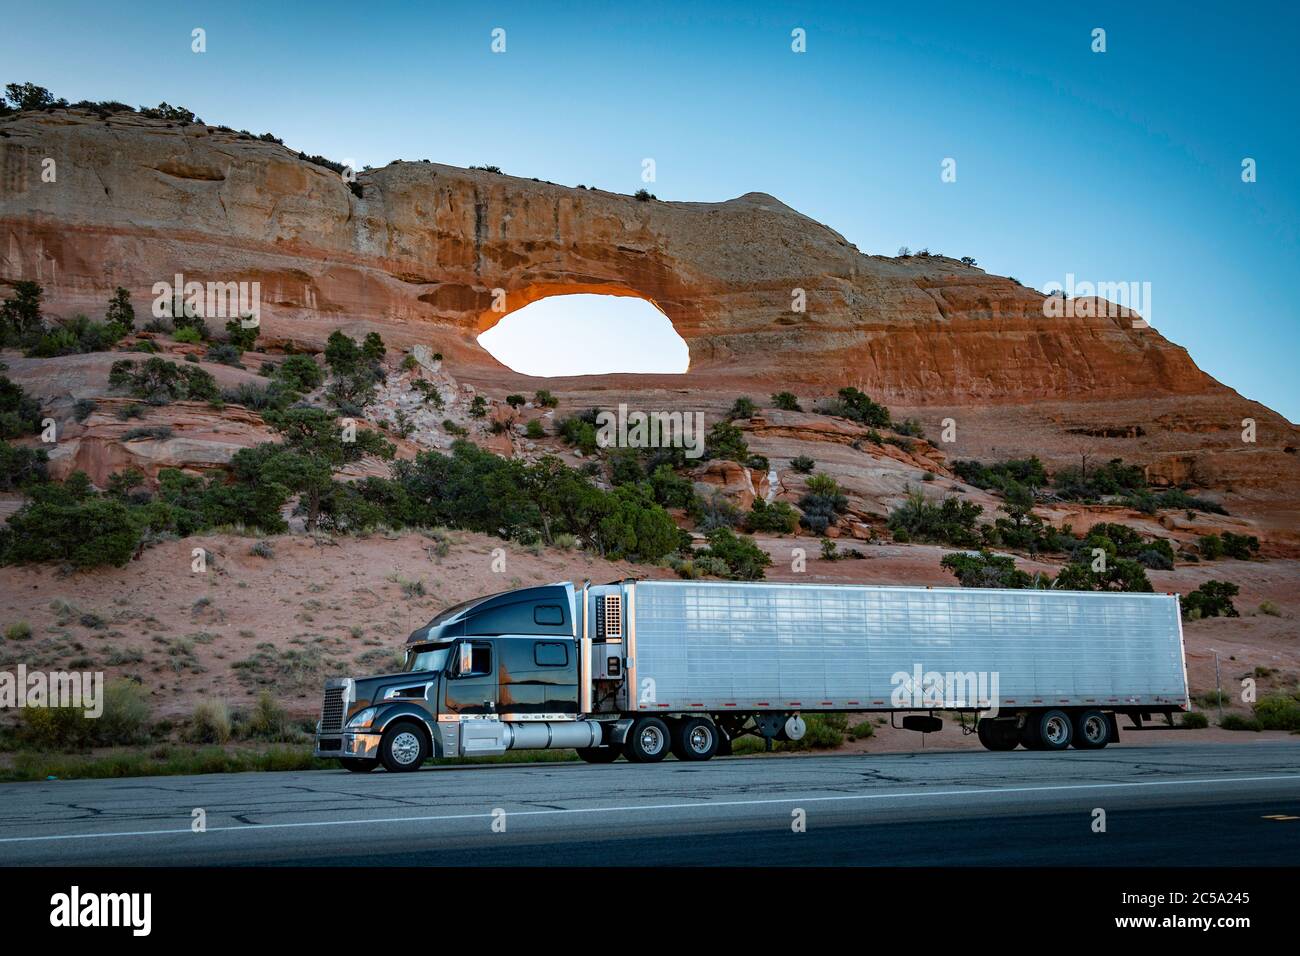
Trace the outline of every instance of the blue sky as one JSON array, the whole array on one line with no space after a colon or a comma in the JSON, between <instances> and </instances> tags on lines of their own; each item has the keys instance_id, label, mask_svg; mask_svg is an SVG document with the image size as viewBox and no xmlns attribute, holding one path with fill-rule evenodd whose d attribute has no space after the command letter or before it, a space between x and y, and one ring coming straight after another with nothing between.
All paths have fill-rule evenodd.
<instances>
[{"instance_id":1,"label":"blue sky","mask_svg":"<svg viewBox=\"0 0 1300 956\"><path fill-rule=\"evenodd\" d=\"M1078 3L1057 11L1042 4L555 4L131 3L48 3L8 6L0 49L0 81L31 80L67 97L184 104L210 122L275 133L306 152L377 165L399 158L500 166L509 173L630 192L640 187L641 159L654 157L658 180L648 187L664 200L713 201L762 190L834 228L868 253L894 254L901 245L975 257L982 267L1040 288L1073 272L1079 280L1151 282L1153 324L1217 378L1297 421L1300 415L1296 336L1300 321L1300 266L1296 44L1300 15L1293 4ZM192 28L206 29L208 53L190 53ZM1242 158L1257 160L1258 182L1241 182ZM940 182L940 162L957 159L957 182ZM1106 29L1107 53L1090 52L1093 28ZM790 31L807 30L807 53L792 53ZM491 53L491 30L506 29L506 53Z\"/></svg>"}]
</instances>

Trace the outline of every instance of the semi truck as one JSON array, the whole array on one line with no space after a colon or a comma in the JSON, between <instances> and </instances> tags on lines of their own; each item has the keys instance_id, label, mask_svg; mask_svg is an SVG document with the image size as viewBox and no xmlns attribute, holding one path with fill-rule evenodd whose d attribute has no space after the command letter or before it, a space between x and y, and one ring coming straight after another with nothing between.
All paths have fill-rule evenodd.
<instances>
[{"instance_id":1,"label":"semi truck","mask_svg":"<svg viewBox=\"0 0 1300 956\"><path fill-rule=\"evenodd\" d=\"M1190 709L1178 596L1161 594L628 579L601 585L560 583L507 590L448 607L408 637L402 670L384 675L331 678L326 682L314 753L356 771L415 771L429 757L472 757L543 748L573 748L585 762L658 762L671 753L682 761L701 761L731 753L734 740L749 735L771 742L803 739L808 713L843 712L886 715L908 729L931 733L943 727L941 714L959 715L962 729L993 751L1099 749L1119 739L1119 715L1141 721Z\"/></svg>"}]
</instances>

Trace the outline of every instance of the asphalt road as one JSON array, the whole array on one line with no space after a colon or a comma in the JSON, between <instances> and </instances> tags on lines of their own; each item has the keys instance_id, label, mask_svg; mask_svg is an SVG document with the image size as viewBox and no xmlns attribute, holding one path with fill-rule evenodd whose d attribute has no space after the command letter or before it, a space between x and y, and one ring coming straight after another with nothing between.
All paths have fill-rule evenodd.
<instances>
[{"instance_id":1,"label":"asphalt road","mask_svg":"<svg viewBox=\"0 0 1300 956\"><path fill-rule=\"evenodd\" d=\"M333 771L71 781L0 785L0 865L816 865L1300 865L1300 739L1294 742L1116 747L1098 752L935 752L892 755L730 758L699 764L628 765L547 764L430 768L414 774L356 775ZM206 832L191 828L197 808L206 816ZM1105 832L1094 832L1099 810L1104 811Z\"/></svg>"}]
</instances>

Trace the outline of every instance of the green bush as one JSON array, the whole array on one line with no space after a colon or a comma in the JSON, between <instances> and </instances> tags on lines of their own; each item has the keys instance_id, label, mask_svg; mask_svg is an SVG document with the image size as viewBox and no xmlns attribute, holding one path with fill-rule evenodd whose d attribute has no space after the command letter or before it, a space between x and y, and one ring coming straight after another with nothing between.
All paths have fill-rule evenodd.
<instances>
[{"instance_id":1,"label":"green bush","mask_svg":"<svg viewBox=\"0 0 1300 956\"><path fill-rule=\"evenodd\" d=\"M786 501L776 501L769 504L762 499L756 498L745 520L746 531L755 532L770 532L778 534L791 534L797 529L800 517Z\"/></svg>"},{"instance_id":2,"label":"green bush","mask_svg":"<svg viewBox=\"0 0 1300 956\"><path fill-rule=\"evenodd\" d=\"M41 415L39 402L27 395L24 389L6 376L0 375L0 439L11 439L40 432Z\"/></svg>"},{"instance_id":3,"label":"green bush","mask_svg":"<svg viewBox=\"0 0 1300 956\"><path fill-rule=\"evenodd\" d=\"M324 371L307 355L291 355L277 366L272 377L284 387L294 392L308 393L321 386L324 381Z\"/></svg>"},{"instance_id":4,"label":"green bush","mask_svg":"<svg viewBox=\"0 0 1300 956\"><path fill-rule=\"evenodd\" d=\"M1262 730L1300 731L1300 702L1293 697L1278 694L1262 697L1254 706L1255 718Z\"/></svg>"},{"instance_id":5,"label":"green bush","mask_svg":"<svg viewBox=\"0 0 1300 956\"><path fill-rule=\"evenodd\" d=\"M792 393L788 391L771 394L771 402L774 407L781 410L792 411L803 411L796 396Z\"/></svg>"},{"instance_id":6,"label":"green bush","mask_svg":"<svg viewBox=\"0 0 1300 956\"><path fill-rule=\"evenodd\" d=\"M848 387L840 389L836 398L824 400L817 405L818 413L846 418L868 426L881 427L889 427L891 423L890 413L886 407L875 402L857 388Z\"/></svg>"},{"instance_id":7,"label":"green bush","mask_svg":"<svg viewBox=\"0 0 1300 956\"><path fill-rule=\"evenodd\" d=\"M1240 616L1231 599L1239 594L1239 587L1233 583L1214 580L1209 580L1182 598L1182 616L1193 619L1222 616L1228 617Z\"/></svg>"},{"instance_id":8,"label":"green bush","mask_svg":"<svg viewBox=\"0 0 1300 956\"><path fill-rule=\"evenodd\" d=\"M730 529L718 527L707 533L708 548L696 552L697 558L713 558L724 562L728 570L727 577L737 580L759 580L765 576L765 569L772 564L770 556L755 544L752 538L745 536L737 536Z\"/></svg>"},{"instance_id":9,"label":"green bush","mask_svg":"<svg viewBox=\"0 0 1300 956\"><path fill-rule=\"evenodd\" d=\"M1031 489L1047 486L1047 478L1044 466L1036 456L1025 459L1013 459L988 465L972 460L958 460L953 462L952 470L966 483L985 490L1002 492L1013 486L1021 486Z\"/></svg>"},{"instance_id":10,"label":"green bush","mask_svg":"<svg viewBox=\"0 0 1300 956\"><path fill-rule=\"evenodd\" d=\"M0 439L0 491L10 492L48 481L48 454L44 449L13 445Z\"/></svg>"},{"instance_id":11,"label":"green bush","mask_svg":"<svg viewBox=\"0 0 1300 956\"><path fill-rule=\"evenodd\" d=\"M145 693L138 683L123 679L108 682L103 689L103 710L99 717L87 717L83 707L58 707L24 708L18 735L20 742L40 750L65 751L85 750L95 746L124 745L147 741L150 710Z\"/></svg>"},{"instance_id":12,"label":"green bush","mask_svg":"<svg viewBox=\"0 0 1300 956\"><path fill-rule=\"evenodd\" d=\"M534 397L534 403L539 406L545 408L554 408L558 406L559 402L557 398L548 390L541 389L536 391Z\"/></svg>"},{"instance_id":13,"label":"green bush","mask_svg":"<svg viewBox=\"0 0 1300 956\"><path fill-rule=\"evenodd\" d=\"M1209 721L1205 714L1200 712L1186 712L1180 716L1179 726L1191 729L1206 729L1209 725Z\"/></svg>"},{"instance_id":14,"label":"green bush","mask_svg":"<svg viewBox=\"0 0 1300 956\"><path fill-rule=\"evenodd\" d=\"M815 467L816 463L811 457L800 455L791 459L790 466L795 472L806 474L811 473Z\"/></svg>"},{"instance_id":15,"label":"green bush","mask_svg":"<svg viewBox=\"0 0 1300 956\"><path fill-rule=\"evenodd\" d=\"M930 503L919 490L909 490L906 502L891 512L887 525L893 533L905 532L910 540L944 543L958 547L977 547L981 542L981 534L977 526L977 519L984 509L980 506L949 495L939 504Z\"/></svg>"},{"instance_id":16,"label":"green bush","mask_svg":"<svg viewBox=\"0 0 1300 956\"><path fill-rule=\"evenodd\" d=\"M198 328L193 326L182 327L176 328L173 334L173 338L177 343L186 344L192 344L196 345L202 343L202 336Z\"/></svg>"},{"instance_id":17,"label":"green bush","mask_svg":"<svg viewBox=\"0 0 1300 956\"><path fill-rule=\"evenodd\" d=\"M745 419L752 418L756 412L756 405L748 396L743 396L736 399L726 416L728 420L735 419Z\"/></svg>"},{"instance_id":18,"label":"green bush","mask_svg":"<svg viewBox=\"0 0 1300 956\"><path fill-rule=\"evenodd\" d=\"M99 496L91 489L84 473L79 472L62 485L44 484L31 487L31 497L0 531L0 564L52 561L68 562L79 569L108 564L118 566L126 565L139 548L143 528L124 503Z\"/></svg>"},{"instance_id":19,"label":"green bush","mask_svg":"<svg viewBox=\"0 0 1300 956\"><path fill-rule=\"evenodd\" d=\"M545 432L542 424L539 419L533 419L528 421L525 427L525 433L527 438L534 440L545 438Z\"/></svg>"},{"instance_id":20,"label":"green bush","mask_svg":"<svg viewBox=\"0 0 1300 956\"><path fill-rule=\"evenodd\" d=\"M745 462L749 456L749 450L742 431L737 427L726 421L721 421L714 424L706 433L704 455L705 459L718 459L737 462Z\"/></svg>"},{"instance_id":21,"label":"green bush","mask_svg":"<svg viewBox=\"0 0 1300 956\"><path fill-rule=\"evenodd\" d=\"M233 727L230 712L224 701L213 699L202 701L195 705L186 734L187 739L195 743L225 744L231 739Z\"/></svg>"},{"instance_id":22,"label":"green bush","mask_svg":"<svg viewBox=\"0 0 1300 956\"><path fill-rule=\"evenodd\" d=\"M982 550L978 554L956 553L947 554L941 561L941 566L951 571L957 578L962 587L977 588L998 588L1019 589L1032 587L1035 581L1029 574L1016 568L1014 559L1008 556L995 555L987 550Z\"/></svg>"},{"instance_id":23,"label":"green bush","mask_svg":"<svg viewBox=\"0 0 1300 956\"><path fill-rule=\"evenodd\" d=\"M146 400L152 404L164 404L178 400L217 401L221 397L214 378L206 370L174 363L159 357L152 357L141 363L130 360L121 360L112 364L109 377L110 386L127 390L132 396Z\"/></svg>"}]
</instances>

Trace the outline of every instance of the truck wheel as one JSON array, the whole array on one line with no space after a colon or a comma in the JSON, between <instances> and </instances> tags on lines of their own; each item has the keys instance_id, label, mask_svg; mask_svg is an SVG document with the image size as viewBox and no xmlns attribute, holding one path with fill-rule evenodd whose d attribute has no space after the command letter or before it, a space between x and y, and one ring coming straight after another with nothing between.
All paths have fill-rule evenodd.
<instances>
[{"instance_id":1,"label":"truck wheel","mask_svg":"<svg viewBox=\"0 0 1300 956\"><path fill-rule=\"evenodd\" d=\"M1025 734L1022 740L1028 749L1055 751L1066 749L1070 744L1073 734L1073 730L1069 716L1065 712L1058 710L1048 710L1030 717L1026 724Z\"/></svg>"},{"instance_id":2,"label":"truck wheel","mask_svg":"<svg viewBox=\"0 0 1300 956\"><path fill-rule=\"evenodd\" d=\"M1111 733L1110 722L1104 713L1098 710L1089 710L1075 716L1073 731L1073 746L1079 749L1102 749L1110 742Z\"/></svg>"},{"instance_id":3,"label":"truck wheel","mask_svg":"<svg viewBox=\"0 0 1300 956\"><path fill-rule=\"evenodd\" d=\"M636 721L629 730L623 753L630 762L639 763L657 762L663 760L670 748L670 734L664 721L656 717L643 717Z\"/></svg>"},{"instance_id":4,"label":"truck wheel","mask_svg":"<svg viewBox=\"0 0 1300 956\"><path fill-rule=\"evenodd\" d=\"M340 758L340 762L345 770L356 773L368 773L375 769L379 764L379 760L368 758Z\"/></svg>"},{"instance_id":5,"label":"truck wheel","mask_svg":"<svg viewBox=\"0 0 1300 956\"><path fill-rule=\"evenodd\" d=\"M580 759L586 762L594 764L605 764L615 762L621 754L619 748L612 746L590 748L576 748L576 752Z\"/></svg>"},{"instance_id":6,"label":"truck wheel","mask_svg":"<svg viewBox=\"0 0 1300 956\"><path fill-rule=\"evenodd\" d=\"M989 751L1007 751L1014 750L1020 741L1018 734L1013 724L1000 723L987 719L981 719L977 725L977 736L980 742Z\"/></svg>"},{"instance_id":7,"label":"truck wheel","mask_svg":"<svg viewBox=\"0 0 1300 956\"><path fill-rule=\"evenodd\" d=\"M673 727L672 742L672 751L679 760L688 761L702 761L710 759L717 752L719 744L719 735L716 727L710 719L702 717L691 717L680 721Z\"/></svg>"},{"instance_id":8,"label":"truck wheel","mask_svg":"<svg viewBox=\"0 0 1300 956\"><path fill-rule=\"evenodd\" d=\"M387 770L391 772L408 772L417 770L429 755L429 744L423 730L410 721L401 721L392 725L385 731L380 744L380 759Z\"/></svg>"}]
</instances>

